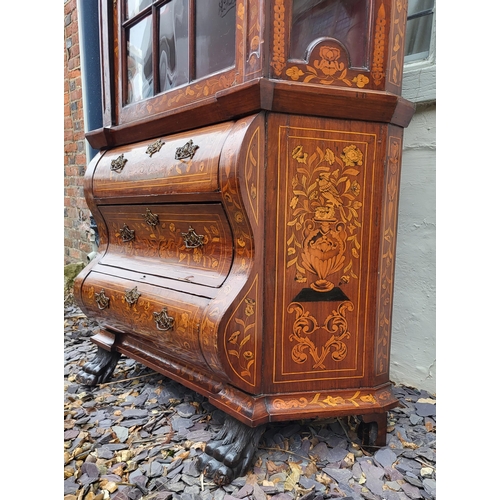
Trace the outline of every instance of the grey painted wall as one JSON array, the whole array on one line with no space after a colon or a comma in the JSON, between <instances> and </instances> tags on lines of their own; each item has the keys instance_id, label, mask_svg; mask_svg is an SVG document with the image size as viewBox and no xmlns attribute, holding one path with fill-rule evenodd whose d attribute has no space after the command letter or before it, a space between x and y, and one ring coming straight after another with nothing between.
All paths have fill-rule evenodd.
<instances>
[{"instance_id":1,"label":"grey painted wall","mask_svg":"<svg viewBox=\"0 0 500 500\"><path fill-rule=\"evenodd\" d=\"M436 393L436 132L436 106L434 102L429 104L418 104L416 112L410 124L405 130L399 210L393 309L393 321L391 355L391 381L426 390L432 393Z\"/></svg>"}]
</instances>

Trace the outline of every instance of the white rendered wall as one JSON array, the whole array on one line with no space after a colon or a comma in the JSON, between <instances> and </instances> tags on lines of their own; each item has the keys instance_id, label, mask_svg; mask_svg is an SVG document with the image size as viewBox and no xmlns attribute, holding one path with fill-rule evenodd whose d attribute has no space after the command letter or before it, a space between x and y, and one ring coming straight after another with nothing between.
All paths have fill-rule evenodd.
<instances>
[{"instance_id":1,"label":"white rendered wall","mask_svg":"<svg viewBox=\"0 0 500 500\"><path fill-rule=\"evenodd\" d=\"M394 290L390 378L393 382L426 390L434 395L436 391L436 171L436 103L418 105L417 109L409 126L405 129L401 181Z\"/></svg>"}]
</instances>

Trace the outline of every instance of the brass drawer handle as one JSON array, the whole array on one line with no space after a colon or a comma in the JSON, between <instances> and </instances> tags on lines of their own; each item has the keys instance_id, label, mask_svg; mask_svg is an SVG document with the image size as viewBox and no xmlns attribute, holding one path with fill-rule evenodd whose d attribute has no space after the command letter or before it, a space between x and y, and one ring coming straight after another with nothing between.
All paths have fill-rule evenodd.
<instances>
[{"instance_id":1,"label":"brass drawer handle","mask_svg":"<svg viewBox=\"0 0 500 500\"><path fill-rule=\"evenodd\" d=\"M161 148L165 143L165 142L160 139L158 139L158 140L148 146L146 153L149 154L150 157L157 152L159 152Z\"/></svg>"},{"instance_id":2,"label":"brass drawer handle","mask_svg":"<svg viewBox=\"0 0 500 500\"><path fill-rule=\"evenodd\" d=\"M194 145L192 140L189 140L185 145L176 149L175 158L177 160L187 159L191 159L195 156L196 151L199 147L198 145Z\"/></svg>"},{"instance_id":3,"label":"brass drawer handle","mask_svg":"<svg viewBox=\"0 0 500 500\"><path fill-rule=\"evenodd\" d=\"M128 224L124 224L122 229L120 229L120 235L122 239L123 242L127 242L132 241L135 237L135 230L131 230L127 225Z\"/></svg>"},{"instance_id":4,"label":"brass drawer handle","mask_svg":"<svg viewBox=\"0 0 500 500\"><path fill-rule=\"evenodd\" d=\"M111 162L111 166L110 169L115 172L120 173L123 169L125 165L125 164L128 160L124 158L124 154L122 154L119 156Z\"/></svg>"},{"instance_id":5,"label":"brass drawer handle","mask_svg":"<svg viewBox=\"0 0 500 500\"><path fill-rule=\"evenodd\" d=\"M99 293L95 293L95 300L97 304L99 309L102 310L108 307L110 298L106 296L103 288Z\"/></svg>"},{"instance_id":6,"label":"brass drawer handle","mask_svg":"<svg viewBox=\"0 0 500 500\"><path fill-rule=\"evenodd\" d=\"M141 295L141 293L137 291L137 286L132 289L126 291L125 296L125 301L130 305L132 305L136 303Z\"/></svg>"},{"instance_id":7,"label":"brass drawer handle","mask_svg":"<svg viewBox=\"0 0 500 500\"><path fill-rule=\"evenodd\" d=\"M205 235L198 235L190 225L187 233L181 233L184 239L184 243L186 248L198 248L203 246Z\"/></svg>"},{"instance_id":8,"label":"brass drawer handle","mask_svg":"<svg viewBox=\"0 0 500 500\"><path fill-rule=\"evenodd\" d=\"M146 214L143 214L144 219L145 217L145 222L149 225L154 228L159 222L159 218L157 214L153 214L147 207L146 212Z\"/></svg>"},{"instance_id":9,"label":"brass drawer handle","mask_svg":"<svg viewBox=\"0 0 500 500\"><path fill-rule=\"evenodd\" d=\"M159 312L153 312L154 321L156 322L157 329L163 331L167 331L173 329L174 323L174 318L169 316L166 308L165 307Z\"/></svg>"}]
</instances>

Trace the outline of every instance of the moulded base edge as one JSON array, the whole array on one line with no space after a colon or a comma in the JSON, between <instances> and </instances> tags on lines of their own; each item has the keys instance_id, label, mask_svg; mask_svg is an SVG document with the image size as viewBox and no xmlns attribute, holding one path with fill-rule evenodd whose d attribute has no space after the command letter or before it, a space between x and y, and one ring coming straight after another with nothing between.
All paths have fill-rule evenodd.
<instances>
[{"instance_id":1,"label":"moulded base edge","mask_svg":"<svg viewBox=\"0 0 500 500\"><path fill-rule=\"evenodd\" d=\"M113 349L128 357L137 361L206 397L213 405L250 427L254 427L271 422L300 420L301 419L322 419L352 415L371 415L385 412L399 405L399 401L393 393L391 382L375 387L365 387L316 391L306 391L284 392L277 394L269 394L251 395L233 386L229 383L216 378L206 371L193 368L165 357L161 352L150 349L146 350L132 338L117 336Z\"/></svg>"}]
</instances>

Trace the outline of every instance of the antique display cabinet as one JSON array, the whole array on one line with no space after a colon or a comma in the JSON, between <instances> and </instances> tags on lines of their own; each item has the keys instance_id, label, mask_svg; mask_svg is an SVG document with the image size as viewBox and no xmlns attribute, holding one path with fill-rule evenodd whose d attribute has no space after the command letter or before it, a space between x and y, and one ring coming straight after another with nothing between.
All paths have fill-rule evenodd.
<instances>
[{"instance_id":1,"label":"antique display cabinet","mask_svg":"<svg viewBox=\"0 0 500 500\"><path fill-rule=\"evenodd\" d=\"M112 373L120 354L128 356L204 395L229 416L219 436L207 446L198 466L222 485L246 470L267 422L357 415L364 424L366 442L386 445L386 411L397 404L389 378L391 320L399 186L403 131L413 116L414 106L400 97L407 0L101 0L100 9L103 109L103 128L87 133L88 142L100 152L88 166L85 179L85 197L97 223L101 241L97 257L82 271L75 283L75 296L83 311L102 325L93 339L99 350L78 375L82 383L93 385L104 382Z\"/></svg>"}]
</instances>

